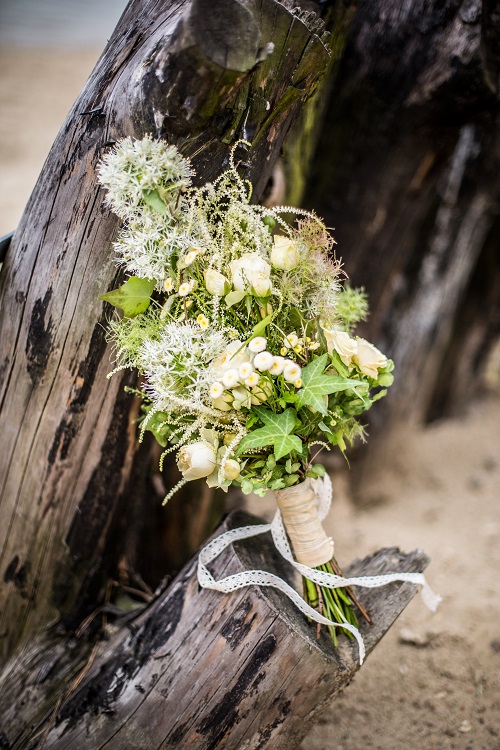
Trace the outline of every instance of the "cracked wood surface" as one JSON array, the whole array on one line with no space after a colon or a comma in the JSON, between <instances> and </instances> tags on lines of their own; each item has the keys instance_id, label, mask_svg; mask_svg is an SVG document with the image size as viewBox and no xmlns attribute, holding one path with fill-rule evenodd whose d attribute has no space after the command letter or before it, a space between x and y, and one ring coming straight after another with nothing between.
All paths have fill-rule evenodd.
<instances>
[{"instance_id":1,"label":"cracked wood surface","mask_svg":"<svg viewBox=\"0 0 500 750\"><path fill-rule=\"evenodd\" d=\"M241 750L289 750L297 745L328 702L348 684L359 667L357 645L343 636L335 650L324 632L318 642L315 625L310 625L283 594L268 588L249 587L228 595L201 589L197 583L195 558L187 565L170 587L127 627L101 646L101 651L82 684L60 709L46 739L45 750L123 750L164 750L178 748ZM19 690L36 704L36 692L51 692L58 677L58 660L64 657L56 652L51 671L32 676L32 683L21 685L14 679L3 683L0 695L10 732L4 732L11 750L24 748L28 739L47 725L33 720L26 726L25 708L19 706ZM397 583L378 589L356 591L372 615L373 625L361 624L368 655L416 593L414 585ZM216 578L243 569L267 568L290 580L295 573L278 555L268 534L227 549L211 566ZM421 572L429 561L421 550L405 555L395 548L381 550L345 570L351 575L374 575L397 571ZM239 511L228 518L222 530L260 521ZM51 707L45 703L46 719Z\"/></svg>"},{"instance_id":2,"label":"cracked wood surface","mask_svg":"<svg viewBox=\"0 0 500 750\"><path fill-rule=\"evenodd\" d=\"M64 618L68 627L77 624L94 605L96 597L122 551L110 548L110 535L126 536L121 519L132 513L124 498L138 498L144 478L133 468L137 446L135 406L122 389L131 376L105 378L111 367L105 336L106 312L97 295L116 285L118 277L110 245L118 230L118 220L103 205L103 196L96 183L95 168L107 145L126 135L141 137L148 131L178 145L186 155L192 155L201 182L213 178L225 167L232 142L244 135L255 143L243 167L258 197L265 186L282 143L297 111L312 93L329 57L314 14L289 9L274 0L239 1L218 0L210 4L211 23L206 34L199 19L207 13L206 0L159 2L152 0L132 0L59 134L12 241L0 278L0 430L3 446L0 457L0 662L42 626Z\"/></svg>"}]
</instances>

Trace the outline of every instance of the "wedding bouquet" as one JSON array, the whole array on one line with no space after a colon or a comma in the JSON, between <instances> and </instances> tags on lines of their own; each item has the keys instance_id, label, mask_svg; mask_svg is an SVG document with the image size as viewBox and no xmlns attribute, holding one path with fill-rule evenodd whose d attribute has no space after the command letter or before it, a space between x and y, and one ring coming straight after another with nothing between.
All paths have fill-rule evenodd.
<instances>
[{"instance_id":1,"label":"wedding bouquet","mask_svg":"<svg viewBox=\"0 0 500 750\"><path fill-rule=\"evenodd\" d=\"M315 213L285 207L267 208L250 203L252 186L240 177L234 160L235 148L251 145L240 141L231 152L228 169L213 182L199 188L192 186L193 166L175 147L149 137L138 141L125 138L110 151L99 167L99 180L106 189L108 205L125 222L115 246L117 261L129 275L123 286L100 297L124 312L109 322L110 338L116 350L116 369L137 368L142 377L143 417L140 430L151 431L167 453L175 452L182 479L168 494L165 501L184 483L203 477L210 487L239 487L244 494L274 492L296 557L303 570L314 569L338 582L334 588L304 577L304 597L309 606L320 611L320 622L328 622L334 642L336 625L351 636L356 625L355 598L350 588L338 587L339 570L333 556L333 543L322 529L315 498L326 469L315 460L319 451L336 446L342 451L364 430L357 418L384 394L393 381L393 363L368 341L353 334L354 325L368 315L365 292L350 287L333 252L334 240ZM284 217L292 213L296 218L292 225Z\"/></svg>"}]
</instances>

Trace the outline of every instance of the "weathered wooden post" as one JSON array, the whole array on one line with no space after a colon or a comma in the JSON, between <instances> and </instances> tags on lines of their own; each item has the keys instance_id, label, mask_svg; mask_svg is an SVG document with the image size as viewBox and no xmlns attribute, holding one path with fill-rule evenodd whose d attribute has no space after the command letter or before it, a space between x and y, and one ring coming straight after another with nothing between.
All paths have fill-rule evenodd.
<instances>
[{"instance_id":1,"label":"weathered wooden post","mask_svg":"<svg viewBox=\"0 0 500 750\"><path fill-rule=\"evenodd\" d=\"M224 166L232 143L242 135L253 142L245 169L258 197L264 189L284 139L300 107L310 97L330 59L316 14L272 0L250 3L233 0L196 0L162 4L149 0L132 0L56 141L14 237L0 279L0 432L4 446L0 454L0 569L2 576L0 607L0 656L4 665L0 680L0 745L11 749L44 746L71 748L130 747L286 747L288 731L306 727L317 706L347 682L357 663L348 647L333 653L315 641L301 617L279 602L284 614L276 616L276 597L251 593L230 597L199 591L190 567L168 591L161 590L135 623L108 600L113 581L120 573L140 586L140 566L135 558L146 516L145 467L149 454L137 452L136 405L123 390L126 378L105 379L110 365L99 293L117 282L110 244L118 229L117 221L103 206L94 171L105 147L124 135L140 137L149 132L169 140L192 158L201 180L212 179ZM182 672L198 648L198 679L209 691L200 695L200 714L179 725ZM383 606L386 613L366 638L372 647L414 592L403 586L391 605L383 594L373 600L373 613ZM291 671L299 680L293 696L280 683L280 663L293 652ZM251 709L259 683L269 702L264 722L256 725ZM224 685L240 686L241 703L228 713L219 695ZM101 648L98 630L110 614L117 617L110 643ZM421 568L423 558L402 559L391 554L382 555L383 564ZM317 675L327 686L311 683L302 657L313 649ZM271 554L265 546L248 551L246 560ZM308 710L283 724L284 717L302 703ZM341 3L328 23L344 23ZM232 552L216 565L241 564ZM170 681L176 673L180 681L157 689L160 679ZM171 717L164 721L167 699ZM363 570L375 573L374 561Z\"/></svg>"},{"instance_id":2,"label":"weathered wooden post","mask_svg":"<svg viewBox=\"0 0 500 750\"><path fill-rule=\"evenodd\" d=\"M364 328L366 335L387 350L397 364L396 381L387 398L373 414L372 432L381 427L368 449L374 460L366 462L367 451L360 462L372 486L374 469L388 449L386 439L393 429L456 413L481 386L485 365L499 335L499 291L500 267L498 263L500 174L499 163L499 36L497 3L489 2L405 3L383 2L361 3L351 28L342 64L331 90L326 116L303 200L335 227L339 250L355 284L366 286L373 312Z\"/></svg>"}]
</instances>

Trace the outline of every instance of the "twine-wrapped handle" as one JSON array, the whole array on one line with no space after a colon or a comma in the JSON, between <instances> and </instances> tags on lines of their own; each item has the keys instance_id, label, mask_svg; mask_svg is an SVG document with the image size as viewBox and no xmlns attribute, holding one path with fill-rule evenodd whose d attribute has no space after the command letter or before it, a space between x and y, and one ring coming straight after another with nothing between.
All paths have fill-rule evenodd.
<instances>
[{"instance_id":1,"label":"twine-wrapped handle","mask_svg":"<svg viewBox=\"0 0 500 750\"><path fill-rule=\"evenodd\" d=\"M309 477L304 482L275 492L276 501L293 548L297 561L311 568L327 563L332 559L334 548L333 540L326 535L318 514L318 505L315 490Z\"/></svg>"}]
</instances>

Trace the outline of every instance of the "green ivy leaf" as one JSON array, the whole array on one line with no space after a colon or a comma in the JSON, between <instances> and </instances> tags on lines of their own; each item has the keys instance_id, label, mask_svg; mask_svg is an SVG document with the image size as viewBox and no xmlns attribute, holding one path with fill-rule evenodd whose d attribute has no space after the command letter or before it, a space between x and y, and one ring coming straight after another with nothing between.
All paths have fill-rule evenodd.
<instances>
[{"instance_id":1,"label":"green ivy leaf","mask_svg":"<svg viewBox=\"0 0 500 750\"><path fill-rule=\"evenodd\" d=\"M338 376L325 375L323 372L329 361L329 356L325 354L314 360L302 370L302 378L303 387L298 391L296 405L299 410L304 406L310 406L325 416L328 412L323 396L350 389L360 385L359 381Z\"/></svg>"},{"instance_id":2,"label":"green ivy leaf","mask_svg":"<svg viewBox=\"0 0 500 750\"><path fill-rule=\"evenodd\" d=\"M151 295L154 289L155 284L154 280L150 280L137 277L131 276L123 285L114 290L99 296L99 299L108 302L114 306L123 310L125 318L132 318L145 311L149 306L151 299Z\"/></svg>"},{"instance_id":3,"label":"green ivy leaf","mask_svg":"<svg viewBox=\"0 0 500 750\"><path fill-rule=\"evenodd\" d=\"M273 445L275 459L278 460L292 451L296 451L300 452L302 449L302 442L298 436L290 434L294 429L297 418L297 414L295 410L290 408L278 414L261 407L256 407L255 409L265 426L253 431L243 438L238 449L238 454L244 453L247 450Z\"/></svg>"},{"instance_id":4,"label":"green ivy leaf","mask_svg":"<svg viewBox=\"0 0 500 750\"><path fill-rule=\"evenodd\" d=\"M167 214L167 208L165 203L156 189L152 189L154 190L143 191L143 199L146 204L147 205L163 216Z\"/></svg>"}]
</instances>

